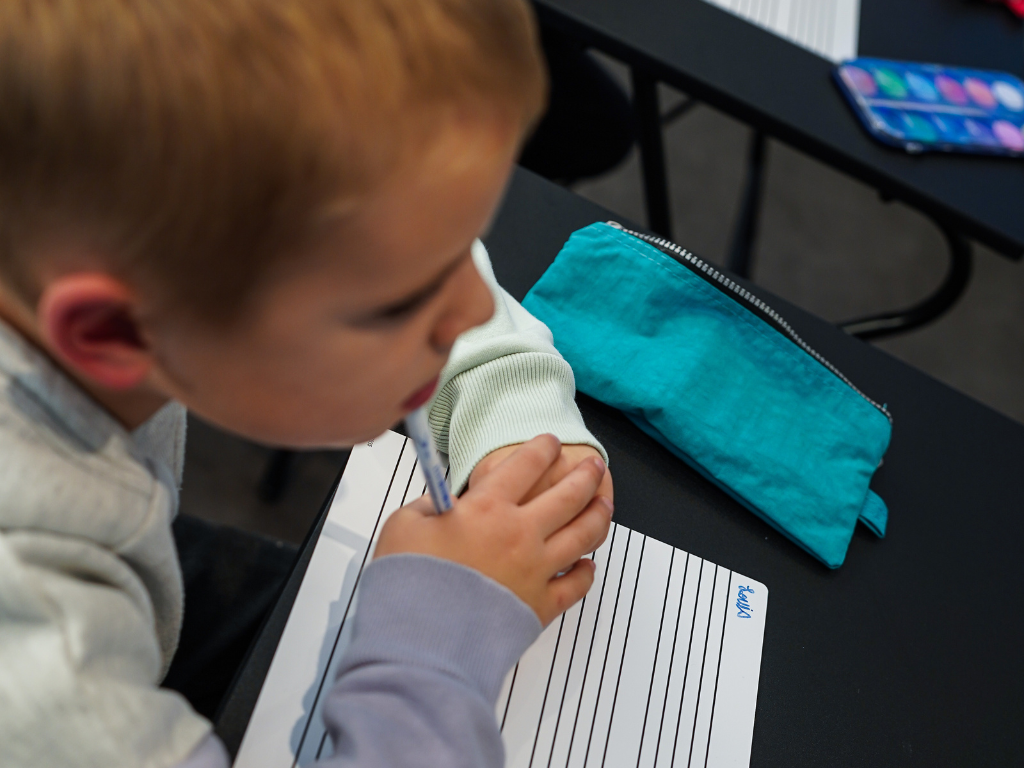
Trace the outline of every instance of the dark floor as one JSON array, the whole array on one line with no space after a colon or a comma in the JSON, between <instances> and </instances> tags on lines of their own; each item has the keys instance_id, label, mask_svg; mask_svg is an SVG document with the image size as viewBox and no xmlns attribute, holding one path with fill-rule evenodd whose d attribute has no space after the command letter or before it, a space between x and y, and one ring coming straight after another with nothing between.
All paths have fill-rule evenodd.
<instances>
[{"instance_id":1,"label":"dark floor","mask_svg":"<svg viewBox=\"0 0 1024 768\"><path fill-rule=\"evenodd\" d=\"M342 462L343 452L321 451L302 453L296 456L286 491L278 501L270 503L261 500L257 493L259 481L271 454L270 450L220 431L197 419L189 417L185 472L180 501L181 512L245 529L297 544L302 542L336 477Z\"/></svg>"},{"instance_id":2,"label":"dark floor","mask_svg":"<svg viewBox=\"0 0 1024 768\"><path fill-rule=\"evenodd\" d=\"M775 142L770 146L765 200L754 277L762 286L825 318L836 321L914 303L938 284L947 266L945 244L935 227L921 215L899 204L886 204L871 190ZM961 304L934 325L876 345L1020 422L1024 415L1024 266L978 247L973 283ZM270 452L193 421L190 428L181 510L295 542L301 541L340 467L341 455L330 451L300 455L287 494L276 504L260 502L255 489ZM748 128L706 107L698 107L665 131L676 240L700 255L721 263L729 242L741 188ZM631 219L644 221L638 166L634 155L618 170L600 179L579 184L576 191ZM665 91L666 104L679 97Z\"/></svg>"}]
</instances>

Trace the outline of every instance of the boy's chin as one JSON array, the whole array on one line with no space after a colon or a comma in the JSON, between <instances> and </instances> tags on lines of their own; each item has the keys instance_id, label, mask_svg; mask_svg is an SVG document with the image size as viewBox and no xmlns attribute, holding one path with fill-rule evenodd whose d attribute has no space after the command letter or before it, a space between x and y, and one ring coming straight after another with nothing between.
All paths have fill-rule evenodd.
<instances>
[{"instance_id":1,"label":"boy's chin","mask_svg":"<svg viewBox=\"0 0 1024 768\"><path fill-rule=\"evenodd\" d=\"M400 419L393 422L384 423L376 426L371 426L355 431L344 436L330 441L330 443L316 446L306 446L310 448L331 449L347 449L351 447L369 442L379 437L383 434L401 423Z\"/></svg>"},{"instance_id":2,"label":"boy's chin","mask_svg":"<svg viewBox=\"0 0 1024 768\"><path fill-rule=\"evenodd\" d=\"M250 424L243 426L213 422L222 428L255 442L271 447L290 450L338 450L345 449L374 440L390 429L400 424L405 414L398 408L393 413L357 424L349 423L337 431L324 428L330 426L324 423L284 424L264 424L257 428Z\"/></svg>"},{"instance_id":3,"label":"boy's chin","mask_svg":"<svg viewBox=\"0 0 1024 768\"><path fill-rule=\"evenodd\" d=\"M234 429L228 426L221 427L244 438L271 448L298 451L321 450L341 450L372 441L395 425L387 424L379 427L371 427L350 432L343 435L311 435L272 433L265 431L258 433Z\"/></svg>"}]
</instances>

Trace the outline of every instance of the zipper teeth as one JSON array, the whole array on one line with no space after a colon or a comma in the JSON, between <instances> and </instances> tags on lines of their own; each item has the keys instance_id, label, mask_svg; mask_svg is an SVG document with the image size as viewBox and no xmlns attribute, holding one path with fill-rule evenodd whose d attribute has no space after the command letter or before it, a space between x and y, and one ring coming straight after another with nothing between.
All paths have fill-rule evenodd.
<instances>
[{"instance_id":1,"label":"zipper teeth","mask_svg":"<svg viewBox=\"0 0 1024 768\"><path fill-rule=\"evenodd\" d=\"M678 245L665 239L627 229L617 222L606 222L611 226L637 238L672 251L692 266L767 315L801 348L840 379L866 401L876 408L892 423L892 416L884 407L868 396L851 382L846 376L801 338L785 319L767 304L709 264Z\"/></svg>"}]
</instances>

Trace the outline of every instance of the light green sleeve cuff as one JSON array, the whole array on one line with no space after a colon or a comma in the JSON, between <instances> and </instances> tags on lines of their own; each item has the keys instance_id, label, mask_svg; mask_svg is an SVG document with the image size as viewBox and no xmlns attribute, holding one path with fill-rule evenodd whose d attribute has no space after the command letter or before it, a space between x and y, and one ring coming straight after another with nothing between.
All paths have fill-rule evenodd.
<instances>
[{"instance_id":1,"label":"light green sleeve cuff","mask_svg":"<svg viewBox=\"0 0 1024 768\"><path fill-rule=\"evenodd\" d=\"M450 478L453 492L461 492L475 466L488 454L499 448L524 442L540 434L552 433L564 444L584 444L592 446L608 461L604 448L587 429L574 400L575 386L571 368L565 360L554 354L528 352L508 355L470 369L451 379L438 394L430 414L430 420L441 450L448 453L451 470Z\"/></svg>"},{"instance_id":2,"label":"light green sleeve cuff","mask_svg":"<svg viewBox=\"0 0 1024 768\"><path fill-rule=\"evenodd\" d=\"M490 289L496 310L490 321L459 336L441 376L439 389L430 406L429 418L439 449L449 455L452 489L461 493L475 465L488 454L502 447L523 442L543 433L552 433L564 444L584 444L592 446L608 461L605 450L587 429L575 402L575 383L571 368L554 347L550 330L497 285L485 247L478 240L473 247L473 262Z\"/></svg>"}]
</instances>

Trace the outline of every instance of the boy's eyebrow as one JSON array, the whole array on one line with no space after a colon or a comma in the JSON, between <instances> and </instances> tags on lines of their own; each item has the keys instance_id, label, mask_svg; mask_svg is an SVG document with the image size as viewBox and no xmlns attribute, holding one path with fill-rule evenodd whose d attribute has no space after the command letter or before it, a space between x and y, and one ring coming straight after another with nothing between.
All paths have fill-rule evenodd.
<instances>
[{"instance_id":1,"label":"boy's eyebrow","mask_svg":"<svg viewBox=\"0 0 1024 768\"><path fill-rule=\"evenodd\" d=\"M467 258L471 258L471 251L467 249L442 268L440 272L424 286L402 298L381 307L372 309L363 314L363 318L373 318L399 315L414 308L427 300L437 293L449 277Z\"/></svg>"}]
</instances>

